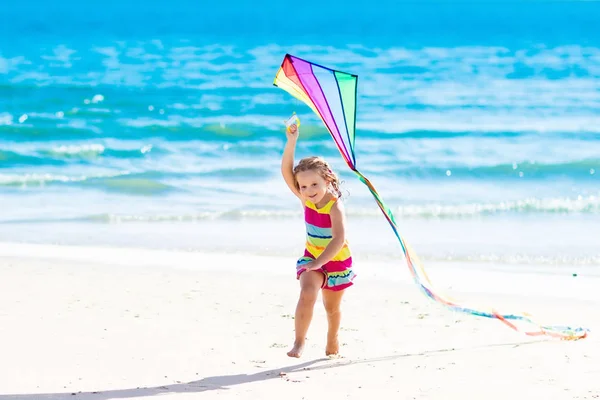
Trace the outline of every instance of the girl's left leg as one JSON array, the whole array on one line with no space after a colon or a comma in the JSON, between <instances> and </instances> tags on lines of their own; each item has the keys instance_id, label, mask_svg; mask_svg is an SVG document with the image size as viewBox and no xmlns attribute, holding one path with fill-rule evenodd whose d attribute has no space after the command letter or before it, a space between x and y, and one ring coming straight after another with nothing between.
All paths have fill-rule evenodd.
<instances>
[{"instance_id":1,"label":"girl's left leg","mask_svg":"<svg viewBox=\"0 0 600 400\"><path fill-rule=\"evenodd\" d=\"M338 333L341 321L341 303L343 294L346 289L335 291L324 289L322 291L323 303L326 311L328 323L328 327L326 351L326 356L339 354L339 346Z\"/></svg>"},{"instance_id":2,"label":"girl's left leg","mask_svg":"<svg viewBox=\"0 0 600 400\"><path fill-rule=\"evenodd\" d=\"M303 271L299 277L301 289L300 296L297 304L295 316L295 340L293 348L286 354L290 357L294 357L299 358L302 354L304 347L307 332L309 328L313 315L313 309L317 299L318 293L324 282L324 274L320 271Z\"/></svg>"}]
</instances>

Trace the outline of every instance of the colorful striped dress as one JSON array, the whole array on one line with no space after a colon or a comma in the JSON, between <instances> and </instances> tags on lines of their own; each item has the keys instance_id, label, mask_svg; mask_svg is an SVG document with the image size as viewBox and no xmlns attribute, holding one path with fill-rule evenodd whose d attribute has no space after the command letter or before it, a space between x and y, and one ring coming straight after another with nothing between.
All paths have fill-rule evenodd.
<instances>
[{"instance_id":1,"label":"colorful striped dress","mask_svg":"<svg viewBox=\"0 0 600 400\"><path fill-rule=\"evenodd\" d=\"M338 198L334 198L321 208L317 208L315 204L307 200L304 207L306 230L306 244L304 256L299 259L297 263L297 278L299 279L301 273L305 271L303 265L314 260L321 254L332 239L332 226L330 214L331 209L337 199ZM342 248L330 261L323 265L320 271L324 273L325 279L322 288L336 291L341 290L352 285L352 281L356 276L352 269L352 259L347 239Z\"/></svg>"}]
</instances>

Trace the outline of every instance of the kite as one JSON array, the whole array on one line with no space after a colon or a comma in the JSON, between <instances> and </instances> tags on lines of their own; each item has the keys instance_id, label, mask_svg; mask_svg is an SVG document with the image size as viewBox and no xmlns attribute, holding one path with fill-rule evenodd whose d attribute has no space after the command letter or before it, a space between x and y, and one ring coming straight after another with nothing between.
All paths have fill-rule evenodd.
<instances>
[{"instance_id":1,"label":"kite","mask_svg":"<svg viewBox=\"0 0 600 400\"><path fill-rule=\"evenodd\" d=\"M308 106L322 121L336 144L341 155L348 166L368 188L391 227L400 244L413 280L422 292L432 300L441 304L454 311L486 318L497 319L513 330L529 336L548 336L565 340L577 340L587 337L588 328L561 326L546 326L535 323L527 313L515 314L502 314L493 309L486 311L463 305L435 290L416 254L399 233L398 227L391 210L385 203L371 182L357 169L355 147L357 92L358 76L333 69L307 61L289 54L286 54L273 82L274 86L284 90ZM525 330L516 326L519 321L537 326L537 330Z\"/></svg>"}]
</instances>

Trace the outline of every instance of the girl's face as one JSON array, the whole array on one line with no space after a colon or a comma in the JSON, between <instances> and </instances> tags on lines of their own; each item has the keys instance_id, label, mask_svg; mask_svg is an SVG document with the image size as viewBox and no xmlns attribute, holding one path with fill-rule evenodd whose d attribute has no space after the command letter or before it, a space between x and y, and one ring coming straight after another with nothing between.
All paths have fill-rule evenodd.
<instances>
[{"instance_id":1,"label":"girl's face","mask_svg":"<svg viewBox=\"0 0 600 400\"><path fill-rule=\"evenodd\" d=\"M309 200L314 204L321 202L325 197L328 192L329 184L318 172L310 170L308 171L304 171L296 173L296 179L298 183L300 193L304 200Z\"/></svg>"}]
</instances>

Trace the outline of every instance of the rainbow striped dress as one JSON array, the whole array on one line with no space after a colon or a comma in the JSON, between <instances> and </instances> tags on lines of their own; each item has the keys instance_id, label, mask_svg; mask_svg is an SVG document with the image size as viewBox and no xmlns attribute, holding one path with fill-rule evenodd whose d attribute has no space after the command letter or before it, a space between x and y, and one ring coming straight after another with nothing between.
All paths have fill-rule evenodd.
<instances>
[{"instance_id":1,"label":"rainbow striped dress","mask_svg":"<svg viewBox=\"0 0 600 400\"><path fill-rule=\"evenodd\" d=\"M303 265L314 260L321 254L332 239L332 225L330 215L330 211L337 198L333 198L326 205L319 209L311 202L307 200L304 205L304 209L306 229L306 245L303 257L298 260L296 269L298 280L301 273L305 271ZM336 291L351 286L356 275L352 269L352 259L347 240L346 240L341 250L328 262L322 266L321 271L325 274L325 278L322 288Z\"/></svg>"}]
</instances>

